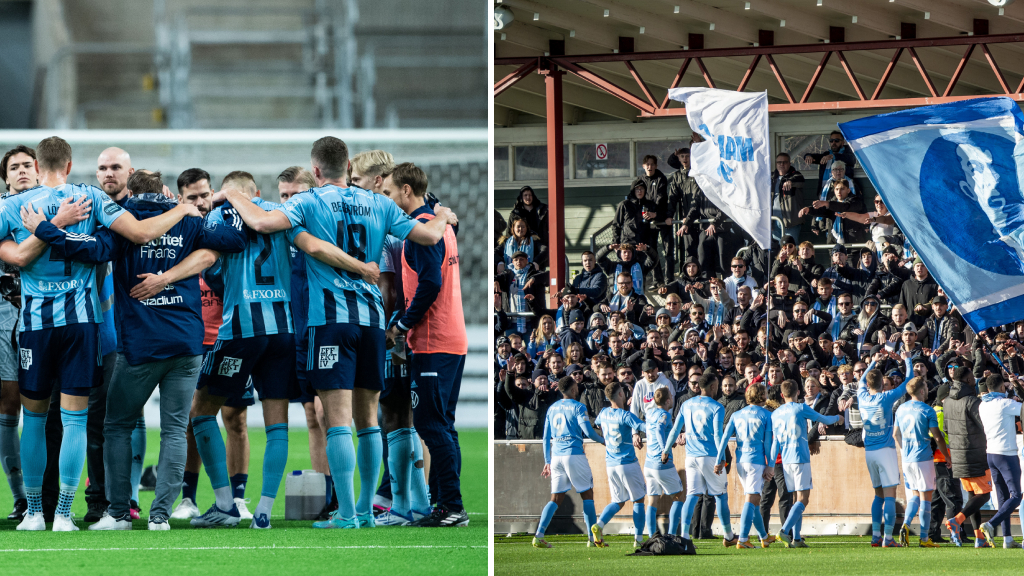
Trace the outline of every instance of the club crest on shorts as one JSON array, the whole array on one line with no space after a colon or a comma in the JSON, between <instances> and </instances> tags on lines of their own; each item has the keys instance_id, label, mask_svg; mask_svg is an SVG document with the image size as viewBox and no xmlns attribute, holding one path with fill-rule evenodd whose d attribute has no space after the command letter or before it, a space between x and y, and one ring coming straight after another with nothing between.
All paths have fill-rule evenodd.
<instances>
[{"instance_id":1,"label":"club crest on shorts","mask_svg":"<svg viewBox=\"0 0 1024 576\"><path fill-rule=\"evenodd\" d=\"M21 368L27 371L32 364L32 349L22 348L20 350L20 358Z\"/></svg>"},{"instance_id":2,"label":"club crest on shorts","mask_svg":"<svg viewBox=\"0 0 1024 576\"><path fill-rule=\"evenodd\" d=\"M338 346L322 346L319 348L318 363L318 369L330 369L338 362Z\"/></svg>"},{"instance_id":3,"label":"club crest on shorts","mask_svg":"<svg viewBox=\"0 0 1024 576\"><path fill-rule=\"evenodd\" d=\"M224 357L221 362L218 371L218 375L223 376L232 376L240 371L242 360L243 359L230 357Z\"/></svg>"}]
</instances>

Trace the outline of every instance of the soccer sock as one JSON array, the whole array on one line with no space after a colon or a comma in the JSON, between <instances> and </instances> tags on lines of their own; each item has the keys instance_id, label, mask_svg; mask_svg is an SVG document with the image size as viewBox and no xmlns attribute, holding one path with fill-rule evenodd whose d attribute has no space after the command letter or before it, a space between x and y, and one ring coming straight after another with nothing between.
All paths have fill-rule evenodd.
<instances>
[{"instance_id":1,"label":"soccer sock","mask_svg":"<svg viewBox=\"0 0 1024 576\"><path fill-rule=\"evenodd\" d=\"M583 513L586 526L591 526L596 522L597 516L595 505L593 499L588 500L583 500ZM592 532L588 530L587 532L589 540L593 541L594 537Z\"/></svg>"},{"instance_id":2,"label":"soccer sock","mask_svg":"<svg viewBox=\"0 0 1024 576\"><path fill-rule=\"evenodd\" d=\"M635 502L633 505L633 512L634 532L636 541L642 541L643 534L644 530L645 510L644 504L641 502Z\"/></svg>"},{"instance_id":3,"label":"soccer sock","mask_svg":"<svg viewBox=\"0 0 1024 576\"><path fill-rule=\"evenodd\" d=\"M216 506L223 511L230 511L234 506L231 490L229 484L226 463L226 448L215 416L197 416L192 420L193 431L200 456L216 496Z\"/></svg>"},{"instance_id":4,"label":"soccer sock","mask_svg":"<svg viewBox=\"0 0 1024 576\"><path fill-rule=\"evenodd\" d=\"M891 540L895 522L895 497L884 497L883 514L884 525L883 530L884 534L884 538Z\"/></svg>"},{"instance_id":5,"label":"soccer sock","mask_svg":"<svg viewBox=\"0 0 1024 576\"><path fill-rule=\"evenodd\" d=\"M801 533L802 529L803 513L803 509L801 509L801 512L796 521L793 528L793 536L794 540L801 540L802 538Z\"/></svg>"},{"instance_id":6,"label":"soccer sock","mask_svg":"<svg viewBox=\"0 0 1024 576\"><path fill-rule=\"evenodd\" d=\"M22 470L18 432L19 414L13 415L0 415L0 462L9 484L15 501L26 498Z\"/></svg>"},{"instance_id":7,"label":"soccer sock","mask_svg":"<svg viewBox=\"0 0 1024 576\"><path fill-rule=\"evenodd\" d=\"M607 524L621 508L620 504L613 502L607 505L596 522L599 527L603 529Z\"/></svg>"},{"instance_id":8,"label":"soccer sock","mask_svg":"<svg viewBox=\"0 0 1024 576\"><path fill-rule=\"evenodd\" d=\"M338 500L338 517L344 519L349 519L355 516L354 486L353 481L356 463L356 456L353 446L351 428L347 426L329 428L327 432L327 442L326 451Z\"/></svg>"},{"instance_id":9,"label":"soccer sock","mask_svg":"<svg viewBox=\"0 0 1024 576\"><path fill-rule=\"evenodd\" d=\"M131 435L132 461L130 473L130 479L132 486L132 499L138 504L139 498L139 486L143 470L143 466L146 450L146 426L144 418L139 418Z\"/></svg>"},{"instance_id":10,"label":"soccer sock","mask_svg":"<svg viewBox=\"0 0 1024 576\"><path fill-rule=\"evenodd\" d=\"M357 457L360 479L360 494L356 506L356 514L366 514L372 512L372 501L377 489L382 459L382 442L381 431L379 427L367 427L357 432L358 442Z\"/></svg>"},{"instance_id":11,"label":"soccer sock","mask_svg":"<svg viewBox=\"0 0 1024 576\"><path fill-rule=\"evenodd\" d=\"M646 530L649 537L653 537L657 530L657 508L653 505L648 505L646 509Z\"/></svg>"},{"instance_id":12,"label":"soccer sock","mask_svg":"<svg viewBox=\"0 0 1024 576\"><path fill-rule=\"evenodd\" d=\"M87 434L86 430L88 410L72 411L61 408L61 419L63 427L63 435L59 457L60 485L60 494L56 513L66 517L70 517L70 510L82 473L85 462L86 454Z\"/></svg>"},{"instance_id":13,"label":"soccer sock","mask_svg":"<svg viewBox=\"0 0 1024 576\"><path fill-rule=\"evenodd\" d=\"M535 536L539 538L543 539L545 532L557 509L558 505L554 501L549 501L543 509Z\"/></svg>"},{"instance_id":14,"label":"soccer sock","mask_svg":"<svg viewBox=\"0 0 1024 576\"><path fill-rule=\"evenodd\" d=\"M929 533L931 518L931 512L932 504L930 500L923 500L921 503L919 515L920 529L920 535L926 537Z\"/></svg>"},{"instance_id":15,"label":"soccer sock","mask_svg":"<svg viewBox=\"0 0 1024 576\"><path fill-rule=\"evenodd\" d=\"M265 514L270 517L274 500L279 489L288 457L288 423L282 423L266 427L266 433L267 441L263 463L263 474L261 490L261 497L254 515Z\"/></svg>"},{"instance_id":16,"label":"soccer sock","mask_svg":"<svg viewBox=\"0 0 1024 576\"><path fill-rule=\"evenodd\" d=\"M679 530L683 506L683 502L678 500L673 502L670 508L668 534L677 535Z\"/></svg>"},{"instance_id":17,"label":"soccer sock","mask_svg":"<svg viewBox=\"0 0 1024 576\"><path fill-rule=\"evenodd\" d=\"M748 542L750 530L752 524L753 504L749 502L744 502L741 513L741 517L740 520L741 524L739 536L739 541L744 542Z\"/></svg>"},{"instance_id":18,"label":"soccer sock","mask_svg":"<svg viewBox=\"0 0 1024 576\"><path fill-rule=\"evenodd\" d=\"M689 494L684 503L684 507L682 519L682 525L680 533L681 537L689 539L690 537L690 529L692 517L698 501L698 499L702 496L698 494Z\"/></svg>"},{"instance_id":19,"label":"soccer sock","mask_svg":"<svg viewBox=\"0 0 1024 576\"><path fill-rule=\"evenodd\" d=\"M390 432L387 437L388 441L388 455L387 460L389 473L391 477L392 509L401 514L408 515L410 507L410 499L409 495L414 449L412 445L413 433L412 429L400 429Z\"/></svg>"},{"instance_id":20,"label":"soccer sock","mask_svg":"<svg viewBox=\"0 0 1024 576\"><path fill-rule=\"evenodd\" d=\"M244 501L248 475L247 473L241 473L231 476L229 481L231 490L232 498L243 499Z\"/></svg>"},{"instance_id":21,"label":"soccer sock","mask_svg":"<svg viewBox=\"0 0 1024 576\"><path fill-rule=\"evenodd\" d=\"M753 525L760 539L764 539L768 537L768 533L764 524L764 520L760 513L759 506L751 504L752 510L752 517Z\"/></svg>"},{"instance_id":22,"label":"soccer sock","mask_svg":"<svg viewBox=\"0 0 1024 576\"><path fill-rule=\"evenodd\" d=\"M413 463L411 469L409 499L410 497L410 510L421 513L428 513L431 508L429 491L425 477L423 455L423 445L418 434L414 428L410 428L413 432L411 441L413 444Z\"/></svg>"},{"instance_id":23,"label":"soccer sock","mask_svg":"<svg viewBox=\"0 0 1024 576\"><path fill-rule=\"evenodd\" d=\"M904 514L904 524L909 528L913 521L914 516L916 516L920 506L921 500L919 496L915 495L908 499ZM922 536L927 534L927 530L921 532Z\"/></svg>"},{"instance_id":24,"label":"soccer sock","mask_svg":"<svg viewBox=\"0 0 1024 576\"><path fill-rule=\"evenodd\" d=\"M28 513L42 513L41 494L43 479L47 458L45 427L47 416L47 412L35 413L23 408L24 418L21 440L22 449L21 456L21 465L28 504Z\"/></svg>"},{"instance_id":25,"label":"soccer sock","mask_svg":"<svg viewBox=\"0 0 1024 576\"><path fill-rule=\"evenodd\" d=\"M873 500L871 509L872 523L872 537L879 537L883 534L881 530L883 515L883 509L884 499L876 495Z\"/></svg>"},{"instance_id":26,"label":"soccer sock","mask_svg":"<svg viewBox=\"0 0 1024 576\"><path fill-rule=\"evenodd\" d=\"M781 529L782 534L789 533L795 526L804 509L803 503L797 502L792 506L789 514Z\"/></svg>"},{"instance_id":27,"label":"soccer sock","mask_svg":"<svg viewBox=\"0 0 1024 576\"><path fill-rule=\"evenodd\" d=\"M714 497L716 502L718 517L719 517L726 540L732 540L734 536L731 525L731 517L728 505L728 494L721 494Z\"/></svg>"},{"instance_id":28,"label":"soccer sock","mask_svg":"<svg viewBox=\"0 0 1024 576\"><path fill-rule=\"evenodd\" d=\"M326 492L325 499L325 504L329 505L334 501L333 494L334 491L333 486L333 481L332 477L329 473L325 475L325 488Z\"/></svg>"},{"instance_id":29,"label":"soccer sock","mask_svg":"<svg viewBox=\"0 0 1024 576\"><path fill-rule=\"evenodd\" d=\"M196 493L199 475L199 472L191 472L185 471L183 475L182 492L182 499L189 498L195 503L196 501Z\"/></svg>"}]
</instances>

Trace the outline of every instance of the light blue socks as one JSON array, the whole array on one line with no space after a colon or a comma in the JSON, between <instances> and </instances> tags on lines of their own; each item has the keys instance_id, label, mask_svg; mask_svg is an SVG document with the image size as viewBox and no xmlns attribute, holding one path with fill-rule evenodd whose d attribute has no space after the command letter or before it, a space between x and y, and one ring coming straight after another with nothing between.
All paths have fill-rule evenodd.
<instances>
[{"instance_id":1,"label":"light blue socks","mask_svg":"<svg viewBox=\"0 0 1024 576\"><path fill-rule=\"evenodd\" d=\"M357 432L358 442L357 457L360 479L360 493L356 506L356 514L367 514L372 513L372 501L378 487L383 454L382 437L380 427L367 427Z\"/></svg>"},{"instance_id":2,"label":"light blue socks","mask_svg":"<svg viewBox=\"0 0 1024 576\"><path fill-rule=\"evenodd\" d=\"M21 466L28 504L28 513L42 513L41 494L43 479L47 457L47 453L45 437L46 412L35 413L23 408L24 420L21 441L22 450L21 455Z\"/></svg>"},{"instance_id":3,"label":"light blue socks","mask_svg":"<svg viewBox=\"0 0 1024 576\"><path fill-rule=\"evenodd\" d=\"M680 532L681 537L689 539L691 522L698 500L702 495L692 494L687 496L684 505L682 520L682 528Z\"/></svg>"},{"instance_id":4,"label":"light blue socks","mask_svg":"<svg viewBox=\"0 0 1024 576\"><path fill-rule=\"evenodd\" d=\"M355 515L354 488L353 482L356 463L356 456L352 441L352 434L350 426L328 428L327 435L327 441L326 452L338 500L338 516L343 519L352 519Z\"/></svg>"},{"instance_id":5,"label":"light blue socks","mask_svg":"<svg viewBox=\"0 0 1024 576\"><path fill-rule=\"evenodd\" d=\"M882 535L881 527L882 527L884 499L878 496L875 496L872 502L871 512L872 522L872 536L876 538Z\"/></svg>"},{"instance_id":6,"label":"light blue socks","mask_svg":"<svg viewBox=\"0 0 1024 576\"><path fill-rule=\"evenodd\" d=\"M646 507L646 529L649 537L653 537L656 532L657 534L657 510L656 506L650 505Z\"/></svg>"},{"instance_id":7,"label":"light blue socks","mask_svg":"<svg viewBox=\"0 0 1024 576\"><path fill-rule=\"evenodd\" d=\"M931 513L931 501L926 500L921 503L919 515L920 529L920 535L927 535L930 529Z\"/></svg>"},{"instance_id":8,"label":"light blue socks","mask_svg":"<svg viewBox=\"0 0 1024 576\"><path fill-rule=\"evenodd\" d=\"M405 516L410 516L410 482L415 450L413 444L415 433L411 428L394 430L387 435L388 447L388 468L391 478L392 502L392 510Z\"/></svg>"},{"instance_id":9,"label":"light blue socks","mask_svg":"<svg viewBox=\"0 0 1024 576\"><path fill-rule=\"evenodd\" d=\"M728 494L722 494L714 496L716 503L718 516L721 523L724 535L726 540L732 540L734 536L731 526L731 517L728 505Z\"/></svg>"},{"instance_id":10,"label":"light blue socks","mask_svg":"<svg viewBox=\"0 0 1024 576\"><path fill-rule=\"evenodd\" d=\"M596 524L603 529L607 524L622 507L619 503L612 502L607 505L600 516Z\"/></svg>"},{"instance_id":11,"label":"light blue socks","mask_svg":"<svg viewBox=\"0 0 1024 576\"><path fill-rule=\"evenodd\" d=\"M267 519L271 517L273 503L279 490L281 482L287 462L288 454L288 423L281 423L265 427L267 440L262 468L263 474L260 501L253 515L267 514Z\"/></svg>"},{"instance_id":12,"label":"light blue socks","mask_svg":"<svg viewBox=\"0 0 1024 576\"><path fill-rule=\"evenodd\" d=\"M892 537L895 521L895 497L886 497L884 500L883 509L884 531L884 538L891 539Z\"/></svg>"},{"instance_id":13,"label":"light blue socks","mask_svg":"<svg viewBox=\"0 0 1024 576\"><path fill-rule=\"evenodd\" d=\"M593 533L589 529L589 527L596 523L597 517L595 505L593 499L588 500L583 500L583 511L585 524L588 528L587 533L588 539L592 541L594 537Z\"/></svg>"},{"instance_id":14,"label":"light blue socks","mask_svg":"<svg viewBox=\"0 0 1024 576\"><path fill-rule=\"evenodd\" d=\"M678 531L680 526L682 509L683 509L683 502L679 501L673 501L670 508L669 519L669 524L667 533L673 535L678 535Z\"/></svg>"},{"instance_id":15,"label":"light blue socks","mask_svg":"<svg viewBox=\"0 0 1024 576\"><path fill-rule=\"evenodd\" d=\"M86 457L87 431L87 410L71 411L61 408L61 419L63 426L63 437L61 445L59 459L60 481L60 492L56 514L70 518L71 507L82 473Z\"/></svg>"},{"instance_id":16,"label":"light blue socks","mask_svg":"<svg viewBox=\"0 0 1024 576\"><path fill-rule=\"evenodd\" d=\"M217 508L226 512L232 510L234 506L226 464L226 448L215 416L197 416L192 421L197 448L210 481L215 493Z\"/></svg>"},{"instance_id":17,"label":"light blue socks","mask_svg":"<svg viewBox=\"0 0 1024 576\"><path fill-rule=\"evenodd\" d=\"M535 536L542 539L549 524L557 510L558 506L555 502L549 501L543 509Z\"/></svg>"},{"instance_id":18,"label":"light blue socks","mask_svg":"<svg viewBox=\"0 0 1024 576\"><path fill-rule=\"evenodd\" d=\"M638 541L642 541L644 529L645 511L645 505L641 502L635 502L633 505L633 516L635 540Z\"/></svg>"},{"instance_id":19,"label":"light blue socks","mask_svg":"<svg viewBox=\"0 0 1024 576\"><path fill-rule=\"evenodd\" d=\"M19 414L12 415L0 415L0 463L8 481L14 499L17 500L26 498L22 472L22 468L20 452L20 443L18 435Z\"/></svg>"}]
</instances>

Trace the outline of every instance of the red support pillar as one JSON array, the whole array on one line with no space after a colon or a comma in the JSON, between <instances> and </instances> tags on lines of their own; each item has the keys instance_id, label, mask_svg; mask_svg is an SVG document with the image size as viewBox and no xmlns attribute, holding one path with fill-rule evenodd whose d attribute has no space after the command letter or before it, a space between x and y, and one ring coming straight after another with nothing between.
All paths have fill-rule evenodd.
<instances>
[{"instance_id":1,"label":"red support pillar","mask_svg":"<svg viewBox=\"0 0 1024 576\"><path fill-rule=\"evenodd\" d=\"M545 77L546 97L547 149L549 244L550 295L549 306L554 309L558 306L558 292L565 286L565 274L564 190L563 119L562 78L565 72L556 68L552 63L538 71Z\"/></svg>"}]
</instances>

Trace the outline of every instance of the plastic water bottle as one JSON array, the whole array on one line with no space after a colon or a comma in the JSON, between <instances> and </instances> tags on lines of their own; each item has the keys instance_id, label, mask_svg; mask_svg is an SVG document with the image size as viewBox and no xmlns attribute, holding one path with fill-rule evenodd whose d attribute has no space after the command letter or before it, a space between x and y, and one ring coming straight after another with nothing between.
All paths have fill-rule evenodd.
<instances>
[{"instance_id":1,"label":"plastic water bottle","mask_svg":"<svg viewBox=\"0 0 1024 576\"><path fill-rule=\"evenodd\" d=\"M324 474L311 470L296 470L286 477L285 520L311 520L316 518L325 505L326 499L326 482Z\"/></svg>"}]
</instances>

